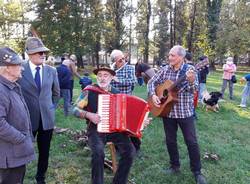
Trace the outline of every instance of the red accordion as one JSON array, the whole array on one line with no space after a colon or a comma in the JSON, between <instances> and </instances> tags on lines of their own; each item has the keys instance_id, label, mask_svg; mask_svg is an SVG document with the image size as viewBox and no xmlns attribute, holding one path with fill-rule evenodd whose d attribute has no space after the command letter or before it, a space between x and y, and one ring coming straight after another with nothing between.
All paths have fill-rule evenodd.
<instances>
[{"instance_id":1,"label":"red accordion","mask_svg":"<svg viewBox=\"0 0 250 184\"><path fill-rule=\"evenodd\" d=\"M138 97L124 94L98 94L98 113L101 118L101 122L97 126L97 131L101 133L123 132L127 132L133 136L138 137L142 136L141 132L143 128L143 121L147 118L149 111L148 105L146 101Z\"/></svg>"}]
</instances>

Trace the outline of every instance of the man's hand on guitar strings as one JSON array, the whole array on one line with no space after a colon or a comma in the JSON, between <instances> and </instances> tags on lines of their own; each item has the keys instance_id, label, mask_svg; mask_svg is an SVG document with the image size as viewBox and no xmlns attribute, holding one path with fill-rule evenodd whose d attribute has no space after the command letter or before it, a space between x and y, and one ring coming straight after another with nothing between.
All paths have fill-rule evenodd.
<instances>
[{"instance_id":1,"label":"man's hand on guitar strings","mask_svg":"<svg viewBox=\"0 0 250 184\"><path fill-rule=\"evenodd\" d=\"M194 83L196 76L195 71L193 70L188 70L186 73L186 78L189 83Z\"/></svg>"},{"instance_id":2,"label":"man's hand on guitar strings","mask_svg":"<svg viewBox=\"0 0 250 184\"><path fill-rule=\"evenodd\" d=\"M154 104L156 107L160 107L161 102L158 96L154 95L152 95L152 100Z\"/></svg>"}]
</instances>

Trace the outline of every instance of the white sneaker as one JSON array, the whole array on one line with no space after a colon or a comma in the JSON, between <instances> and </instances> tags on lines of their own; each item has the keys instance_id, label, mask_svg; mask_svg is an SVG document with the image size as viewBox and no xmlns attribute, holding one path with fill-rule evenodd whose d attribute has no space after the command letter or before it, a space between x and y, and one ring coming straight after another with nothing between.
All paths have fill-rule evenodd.
<instances>
[{"instance_id":1,"label":"white sneaker","mask_svg":"<svg viewBox=\"0 0 250 184\"><path fill-rule=\"evenodd\" d=\"M241 105L237 105L239 106L237 107L246 108L246 105L240 104Z\"/></svg>"}]
</instances>

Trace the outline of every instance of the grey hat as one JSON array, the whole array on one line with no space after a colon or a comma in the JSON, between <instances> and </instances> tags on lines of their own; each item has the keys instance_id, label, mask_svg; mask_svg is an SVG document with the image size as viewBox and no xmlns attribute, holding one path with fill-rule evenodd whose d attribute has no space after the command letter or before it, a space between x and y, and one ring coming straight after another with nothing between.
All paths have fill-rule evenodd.
<instances>
[{"instance_id":1,"label":"grey hat","mask_svg":"<svg viewBox=\"0 0 250 184\"><path fill-rule=\"evenodd\" d=\"M20 64L25 63L23 61L15 51L10 48L6 47L2 47L1 49L0 47L0 66L17 65L22 65Z\"/></svg>"},{"instance_id":2,"label":"grey hat","mask_svg":"<svg viewBox=\"0 0 250 184\"><path fill-rule=\"evenodd\" d=\"M43 43L39 38L35 37L30 37L26 40L25 49L26 53L28 54L32 54L40 52L47 52L50 50L46 47L45 47Z\"/></svg>"}]
</instances>

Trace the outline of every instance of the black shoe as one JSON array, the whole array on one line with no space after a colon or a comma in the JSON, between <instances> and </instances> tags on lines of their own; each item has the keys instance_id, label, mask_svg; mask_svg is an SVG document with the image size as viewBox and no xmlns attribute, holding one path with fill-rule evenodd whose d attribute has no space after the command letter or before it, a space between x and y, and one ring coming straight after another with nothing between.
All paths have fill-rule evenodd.
<instances>
[{"instance_id":1,"label":"black shoe","mask_svg":"<svg viewBox=\"0 0 250 184\"><path fill-rule=\"evenodd\" d=\"M37 176L36 177L37 184L46 184L45 180L45 176L39 176L41 175Z\"/></svg>"},{"instance_id":2,"label":"black shoe","mask_svg":"<svg viewBox=\"0 0 250 184\"><path fill-rule=\"evenodd\" d=\"M196 184L207 184L205 177L201 174L197 174L199 175L195 175L195 178Z\"/></svg>"},{"instance_id":3,"label":"black shoe","mask_svg":"<svg viewBox=\"0 0 250 184\"><path fill-rule=\"evenodd\" d=\"M164 170L164 173L169 174L179 174L180 172L180 168L178 167L169 167L169 168Z\"/></svg>"}]
</instances>

